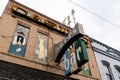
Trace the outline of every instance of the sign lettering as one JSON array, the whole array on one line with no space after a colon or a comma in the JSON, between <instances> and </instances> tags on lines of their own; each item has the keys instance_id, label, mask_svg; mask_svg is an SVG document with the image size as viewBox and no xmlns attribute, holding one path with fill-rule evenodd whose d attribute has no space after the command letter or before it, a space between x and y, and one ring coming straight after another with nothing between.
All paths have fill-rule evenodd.
<instances>
[{"instance_id":1,"label":"sign lettering","mask_svg":"<svg viewBox=\"0 0 120 80\"><path fill-rule=\"evenodd\" d=\"M18 6L13 6L13 10L19 12L17 13L21 13L23 15L27 15L27 13L24 9L20 8L16 7Z\"/></svg>"},{"instance_id":2,"label":"sign lettering","mask_svg":"<svg viewBox=\"0 0 120 80\"><path fill-rule=\"evenodd\" d=\"M53 21L45 20L39 17L38 15L34 14L31 13L17 6L13 6L12 8L13 12L20 15L21 16L34 21L35 22L40 24L44 24L48 27L52 29L56 29L55 30L65 34L69 34L70 30L70 29L63 27L62 26L55 23Z\"/></svg>"},{"instance_id":3,"label":"sign lettering","mask_svg":"<svg viewBox=\"0 0 120 80\"><path fill-rule=\"evenodd\" d=\"M81 47L78 47L76 50L77 61L78 59L80 62L80 58L79 53L81 53Z\"/></svg>"},{"instance_id":4,"label":"sign lettering","mask_svg":"<svg viewBox=\"0 0 120 80\"><path fill-rule=\"evenodd\" d=\"M78 68L76 58L75 54L74 47L72 48L73 50L74 51L70 51L69 55L70 53L70 64L71 72L74 73Z\"/></svg>"},{"instance_id":5,"label":"sign lettering","mask_svg":"<svg viewBox=\"0 0 120 80\"><path fill-rule=\"evenodd\" d=\"M76 73L78 73L81 69L81 65L80 68L77 64L77 62L75 50L75 44L73 43L67 50L64 55L64 63L67 63L63 65L65 66L64 67L65 71L63 72L67 73L64 75L68 75L66 76L70 75L70 73L71 71L71 74ZM66 54L66 52L67 52L67 53Z\"/></svg>"},{"instance_id":6,"label":"sign lettering","mask_svg":"<svg viewBox=\"0 0 120 80\"><path fill-rule=\"evenodd\" d=\"M64 55L64 67L65 71L64 69L64 74L67 76L71 74L70 67L70 63L68 51L66 51Z\"/></svg>"},{"instance_id":7,"label":"sign lettering","mask_svg":"<svg viewBox=\"0 0 120 80\"><path fill-rule=\"evenodd\" d=\"M56 24L53 23L47 20L44 22L49 26L54 27L52 28L57 28Z\"/></svg>"},{"instance_id":8,"label":"sign lettering","mask_svg":"<svg viewBox=\"0 0 120 80\"><path fill-rule=\"evenodd\" d=\"M87 61L88 63L89 58L88 60L88 56L86 48L87 48L84 40L80 39L78 39L75 44L75 47L76 51L75 49L76 53L76 57L78 66L80 66L86 63Z\"/></svg>"}]
</instances>

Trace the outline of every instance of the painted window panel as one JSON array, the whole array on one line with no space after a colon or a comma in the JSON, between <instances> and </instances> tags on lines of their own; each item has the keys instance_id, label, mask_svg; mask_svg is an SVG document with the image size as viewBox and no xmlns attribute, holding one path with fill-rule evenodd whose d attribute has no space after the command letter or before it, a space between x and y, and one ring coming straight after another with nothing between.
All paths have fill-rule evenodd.
<instances>
[{"instance_id":1,"label":"painted window panel","mask_svg":"<svg viewBox=\"0 0 120 80\"><path fill-rule=\"evenodd\" d=\"M37 36L38 34L37 39L36 45L35 56L35 60L38 61L47 63L47 56L48 58L47 54L48 50L47 52L48 42L48 36L44 35L45 34L38 33Z\"/></svg>"},{"instance_id":2,"label":"painted window panel","mask_svg":"<svg viewBox=\"0 0 120 80\"><path fill-rule=\"evenodd\" d=\"M25 54L26 46L28 37L29 29L24 27L25 26L17 25L17 27L12 41L8 52L11 54L16 54L14 55L22 56L22 58Z\"/></svg>"}]
</instances>

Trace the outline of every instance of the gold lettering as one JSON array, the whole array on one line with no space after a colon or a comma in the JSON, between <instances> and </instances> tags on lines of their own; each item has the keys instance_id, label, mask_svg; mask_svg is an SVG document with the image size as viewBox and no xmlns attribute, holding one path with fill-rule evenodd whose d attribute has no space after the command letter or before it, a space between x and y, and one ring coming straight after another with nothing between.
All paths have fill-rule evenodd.
<instances>
[{"instance_id":1,"label":"gold lettering","mask_svg":"<svg viewBox=\"0 0 120 80\"><path fill-rule=\"evenodd\" d=\"M17 12L23 15L27 15L27 13L24 9L20 8L17 6L13 6L12 9Z\"/></svg>"},{"instance_id":2,"label":"gold lettering","mask_svg":"<svg viewBox=\"0 0 120 80\"><path fill-rule=\"evenodd\" d=\"M45 22L47 25L56 29L57 28L56 24L53 23L47 20L45 20Z\"/></svg>"},{"instance_id":3,"label":"gold lettering","mask_svg":"<svg viewBox=\"0 0 120 80\"><path fill-rule=\"evenodd\" d=\"M39 16L35 15L30 15L32 16L27 16L39 22L43 22L42 21Z\"/></svg>"},{"instance_id":4,"label":"gold lettering","mask_svg":"<svg viewBox=\"0 0 120 80\"><path fill-rule=\"evenodd\" d=\"M19 14L24 15L29 18L35 20L35 21L43 23L42 22L42 20L38 15L32 14L21 8L17 6L13 6L12 9L13 11ZM70 30L67 29L58 25L58 26L54 23L48 20L43 20L45 24L46 24L50 27L52 27L52 28L60 31L66 33L64 34L69 34Z\"/></svg>"},{"instance_id":5,"label":"gold lettering","mask_svg":"<svg viewBox=\"0 0 120 80\"><path fill-rule=\"evenodd\" d=\"M61 32L65 32L65 28L64 28L60 26L60 30Z\"/></svg>"}]
</instances>

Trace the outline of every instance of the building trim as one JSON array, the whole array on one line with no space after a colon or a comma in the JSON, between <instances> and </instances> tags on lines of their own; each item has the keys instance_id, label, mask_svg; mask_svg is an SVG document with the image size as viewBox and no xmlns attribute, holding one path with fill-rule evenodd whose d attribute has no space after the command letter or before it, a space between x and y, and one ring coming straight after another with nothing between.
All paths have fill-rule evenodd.
<instances>
[{"instance_id":1,"label":"building trim","mask_svg":"<svg viewBox=\"0 0 120 80\"><path fill-rule=\"evenodd\" d=\"M120 61L120 58L110 54L104 51L92 46L94 51L98 52L99 53L109 57L114 59Z\"/></svg>"},{"instance_id":2,"label":"building trim","mask_svg":"<svg viewBox=\"0 0 120 80\"><path fill-rule=\"evenodd\" d=\"M119 61L120 61L120 51L119 51L108 46L103 43L100 42L92 38L90 38L91 42L92 43L96 43L100 45L101 46L105 47L106 49L107 50L102 50L102 49L95 47L97 46L92 45L93 50L102 54L106 56L110 57ZM112 53L112 54L111 55L111 53Z\"/></svg>"},{"instance_id":3,"label":"building trim","mask_svg":"<svg viewBox=\"0 0 120 80\"><path fill-rule=\"evenodd\" d=\"M64 71L63 70L63 69L57 66L53 66L49 64L40 63L39 61L31 60L27 59L23 57L12 54L4 53L5 52L0 52L0 60L7 61L5 62L10 62L13 60L9 61L5 58L10 57L12 57L10 58L16 59L16 58L25 62L28 62L32 64L33 62L33 64L37 64L43 66L47 66L47 67L56 69ZM26 64L17 63L15 62L11 62L14 63L20 65L28 66ZM33 68L33 66L29 66L29 67Z\"/></svg>"}]
</instances>

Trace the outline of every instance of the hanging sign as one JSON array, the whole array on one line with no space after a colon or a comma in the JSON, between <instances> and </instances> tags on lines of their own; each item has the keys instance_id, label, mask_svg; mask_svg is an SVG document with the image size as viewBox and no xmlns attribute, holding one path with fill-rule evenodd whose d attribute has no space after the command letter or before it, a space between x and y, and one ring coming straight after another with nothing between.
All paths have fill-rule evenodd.
<instances>
[{"instance_id":1,"label":"hanging sign","mask_svg":"<svg viewBox=\"0 0 120 80\"><path fill-rule=\"evenodd\" d=\"M55 45L55 62L60 62L61 59L66 50L68 49L71 44L79 38L83 36L83 35L84 34L80 33L84 31L81 31L80 27L83 25L77 23L69 35L66 37L59 43Z\"/></svg>"},{"instance_id":2,"label":"hanging sign","mask_svg":"<svg viewBox=\"0 0 120 80\"><path fill-rule=\"evenodd\" d=\"M81 66L78 66L77 61L75 50L75 41L67 50L64 55L64 72L66 76L68 76L74 73L76 74L77 73L80 71L81 71Z\"/></svg>"}]
</instances>

